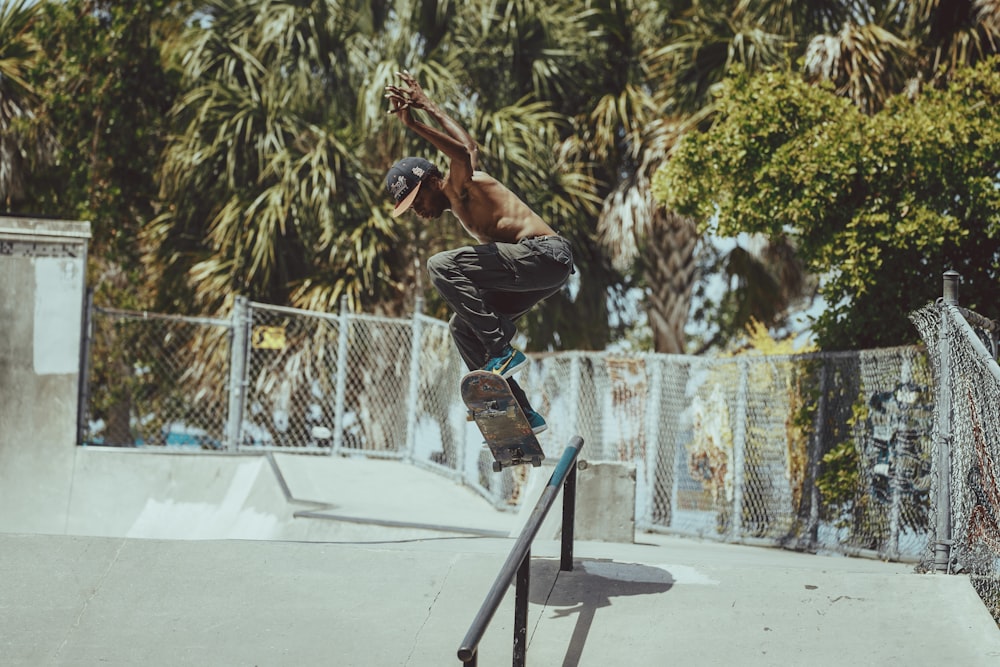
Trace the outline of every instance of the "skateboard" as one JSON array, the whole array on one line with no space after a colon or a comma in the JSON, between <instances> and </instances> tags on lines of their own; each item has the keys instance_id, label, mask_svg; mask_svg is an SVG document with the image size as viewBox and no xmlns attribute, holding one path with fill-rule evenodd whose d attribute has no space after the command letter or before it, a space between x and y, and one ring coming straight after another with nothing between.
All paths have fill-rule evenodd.
<instances>
[{"instance_id":1,"label":"skateboard","mask_svg":"<svg viewBox=\"0 0 1000 667\"><path fill-rule=\"evenodd\" d=\"M536 467L541 465L544 454L522 410L515 399L506 380L501 376L488 371L476 370L465 375L461 382L461 392L463 400L469 411L470 418L476 422L494 457L493 470L498 473L505 467L529 463Z\"/></svg>"}]
</instances>

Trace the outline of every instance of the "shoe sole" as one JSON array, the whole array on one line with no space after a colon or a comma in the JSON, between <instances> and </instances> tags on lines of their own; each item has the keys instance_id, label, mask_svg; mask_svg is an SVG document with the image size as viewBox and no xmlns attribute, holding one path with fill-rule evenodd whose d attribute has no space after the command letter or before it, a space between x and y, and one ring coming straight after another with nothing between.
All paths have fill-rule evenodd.
<instances>
[{"instance_id":1,"label":"shoe sole","mask_svg":"<svg viewBox=\"0 0 1000 667\"><path fill-rule=\"evenodd\" d=\"M501 372L493 371L493 372L498 374L502 377L506 379L512 376L523 369L528 365L529 361L526 357L522 362L516 365L508 367Z\"/></svg>"},{"instance_id":2,"label":"shoe sole","mask_svg":"<svg viewBox=\"0 0 1000 667\"><path fill-rule=\"evenodd\" d=\"M547 424L546 424L539 427L535 428L532 429L533 433L536 435L548 429L548 428Z\"/></svg>"}]
</instances>

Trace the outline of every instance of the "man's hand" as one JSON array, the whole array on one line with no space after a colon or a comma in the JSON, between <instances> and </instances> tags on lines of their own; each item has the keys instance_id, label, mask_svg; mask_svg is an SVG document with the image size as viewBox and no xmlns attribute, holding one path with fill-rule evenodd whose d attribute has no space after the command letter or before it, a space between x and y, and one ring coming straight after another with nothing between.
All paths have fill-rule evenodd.
<instances>
[{"instance_id":1,"label":"man's hand","mask_svg":"<svg viewBox=\"0 0 1000 667\"><path fill-rule=\"evenodd\" d=\"M471 178L476 168L478 152L475 142L464 128L444 113L425 93L414 76L404 70L395 74L402 82L398 85L387 85L385 97L389 100L390 106L388 113L396 114L406 126L450 158L449 179L452 183L462 185ZM412 113L411 109L423 109L441 129L417 120Z\"/></svg>"},{"instance_id":2,"label":"man's hand","mask_svg":"<svg viewBox=\"0 0 1000 667\"><path fill-rule=\"evenodd\" d=\"M410 108L427 109L431 104L430 100L417 81L407 70L395 74L403 81L401 86L390 85L386 86L386 97L390 103L389 113L399 114L400 119L408 125L412 119Z\"/></svg>"}]
</instances>

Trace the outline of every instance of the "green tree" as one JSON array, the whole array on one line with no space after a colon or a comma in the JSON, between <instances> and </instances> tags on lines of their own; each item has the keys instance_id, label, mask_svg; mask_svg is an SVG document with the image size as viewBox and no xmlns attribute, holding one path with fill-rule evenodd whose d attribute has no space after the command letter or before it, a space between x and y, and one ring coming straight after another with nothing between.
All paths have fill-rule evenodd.
<instances>
[{"instance_id":1,"label":"green tree","mask_svg":"<svg viewBox=\"0 0 1000 667\"><path fill-rule=\"evenodd\" d=\"M404 154L422 154L436 161L429 148L387 117L383 91L398 69L409 68L450 113L468 126L481 145L484 165L575 241L581 268L575 301L569 293L550 299L543 316L525 318L531 346L601 347L607 342L607 287L614 279L593 239L594 183L566 116L557 107L557 97L572 90L577 65L591 58L583 13L571 3L513 3L509 5L402 2L389 11L374 3L294 2L236 2L213 0L173 49L187 54L182 69L184 93L172 111L170 137L159 173L164 210L143 235L163 305L223 311L227 294L240 293L260 300L334 311L342 294L356 307L396 314L409 313L414 290L430 295L433 312L445 314L422 280L424 259L436 250L468 242L458 224L390 218L383 183L386 168Z\"/></svg>"},{"instance_id":2,"label":"green tree","mask_svg":"<svg viewBox=\"0 0 1000 667\"><path fill-rule=\"evenodd\" d=\"M977 62L995 51L1000 41L1000 7L988 0L957 3L928 0L918 2L833 0L805 3L771 0L756 2L724 1L674 5L681 10L668 38L649 60L661 75L657 80L670 102L663 107L664 118L687 120L682 131L707 129L714 118L714 94L734 64L752 72L767 66L800 67L810 82L831 82L838 92L868 114L880 109L889 95L917 91L926 81L938 85L948 80L957 67ZM701 293L702 310L694 315L717 326L715 341L721 342L739 331L751 316L774 326L780 324L796 300L810 296L813 280L801 273L802 264L787 237L771 236L758 254L741 245L725 257L715 257L709 243L699 253L673 257L674 272L691 271L696 262L707 272L724 272L735 287L714 304ZM691 224L679 227L680 236L647 233L641 237L648 248L657 237L663 247L683 248L698 236ZM653 256L664 257L668 254L654 251ZM704 289L703 280L694 289Z\"/></svg>"},{"instance_id":3,"label":"green tree","mask_svg":"<svg viewBox=\"0 0 1000 667\"><path fill-rule=\"evenodd\" d=\"M772 238L790 238L810 270L825 277L820 290L830 307L815 323L819 343L827 349L862 348L914 342L916 335L904 314L938 296L940 273L953 267L964 275L963 302L991 317L999 315L993 296L1000 266L1000 147L1000 76L995 59L959 73L945 90L929 90L914 98L892 97L883 111L869 117L828 88L812 86L789 72L772 71L755 77L743 73L726 82L718 102L719 121L706 133L686 137L669 163L656 175L655 192L664 204L694 217L719 234L760 233Z\"/></svg>"},{"instance_id":4,"label":"green tree","mask_svg":"<svg viewBox=\"0 0 1000 667\"><path fill-rule=\"evenodd\" d=\"M692 294L699 290L699 264L710 267L695 220L656 205L649 191L652 177L683 134L704 126L713 115L713 92L733 65L740 64L752 70L790 60L802 35L819 30L840 19L846 11L838 2L794 3L777 0L762 2L712 0L705 2L652 3L648 2L600 3L603 46L599 47L600 61L607 64L606 74L594 92L593 111L581 124L587 131L582 133L609 189L604 194L599 233L621 270L631 268L644 291L656 351L686 352L685 326L689 316ZM728 310L723 317L706 311L695 316L729 322L725 336L737 335L752 316L774 325L785 315L788 304L806 283L796 272L800 266L781 244L762 253L739 252L720 261L743 287L725 300ZM794 280L782 281L773 276L775 271ZM766 288L779 283L781 290Z\"/></svg>"},{"instance_id":5,"label":"green tree","mask_svg":"<svg viewBox=\"0 0 1000 667\"><path fill-rule=\"evenodd\" d=\"M39 3L33 31L45 56L37 60L28 76L43 101L44 117L58 143L57 159L33 167L21 211L91 221L92 227L89 274L101 302L124 306L147 306L137 239L145 223L153 217L156 200L155 166L163 140L163 118L173 99L176 83L164 69L159 46L163 33L177 29L179 2L156 0L136 4L91 0Z\"/></svg>"},{"instance_id":6,"label":"green tree","mask_svg":"<svg viewBox=\"0 0 1000 667\"><path fill-rule=\"evenodd\" d=\"M31 88L33 109L26 124L34 151L22 148L21 197L9 209L24 214L90 220L92 236L88 258L88 283L96 288L96 299L105 306L146 307L149 303L140 261L139 232L155 210L154 168L162 144L163 118L176 89L161 60L160 43L164 35L179 29L184 2L154 0L141 3L119 3L95 0L32 3L30 31L19 33L38 55L25 62L18 76L0 75L0 83L16 82ZM107 442L131 443L131 407L138 398L131 389L137 368L149 369L149 357L126 358L121 349L97 348L91 350L91 383L97 389L92 397L90 418L105 421ZM0 49L16 44L0 37ZM126 389L104 391L118 385ZM4 59L9 66L17 61Z\"/></svg>"},{"instance_id":7,"label":"green tree","mask_svg":"<svg viewBox=\"0 0 1000 667\"><path fill-rule=\"evenodd\" d=\"M360 16L355 9L321 1L307 3L213 0L204 4L200 19L168 47L186 55L182 62L182 90L171 113L171 131L158 174L164 209L142 234L163 307L204 312L223 311L234 293L277 304L294 303L318 309L334 309L341 294L350 297L356 307L383 299L397 287L392 258L394 231L377 203L377 181L370 165L364 165L361 134L353 127L359 87Z\"/></svg>"},{"instance_id":8,"label":"green tree","mask_svg":"<svg viewBox=\"0 0 1000 667\"><path fill-rule=\"evenodd\" d=\"M992 0L971 0L960 2L948 0L919 0L908 2L897 0L880 0L854 4L855 8L826 30L812 36L803 56L804 71L810 81L834 83L837 93L850 99L861 110L871 114L881 109L889 98L905 91L912 93L927 84L938 86L946 84L959 69L975 64L997 52L1000 41L1000 7Z\"/></svg>"},{"instance_id":9,"label":"green tree","mask_svg":"<svg viewBox=\"0 0 1000 667\"><path fill-rule=\"evenodd\" d=\"M32 28L38 12L38 5L25 0L3 0L0 4L0 208L4 212L14 212L25 196L28 176L35 165L54 159L55 145L51 130L44 121L42 110L42 99L30 78L30 71L41 59L41 47Z\"/></svg>"}]
</instances>

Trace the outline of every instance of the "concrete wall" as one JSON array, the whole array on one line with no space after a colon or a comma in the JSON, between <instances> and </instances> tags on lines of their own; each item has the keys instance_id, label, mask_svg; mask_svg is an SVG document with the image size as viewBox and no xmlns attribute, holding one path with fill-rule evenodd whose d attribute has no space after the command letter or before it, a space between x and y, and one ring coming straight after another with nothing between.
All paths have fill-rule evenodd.
<instances>
[{"instance_id":1,"label":"concrete wall","mask_svg":"<svg viewBox=\"0 0 1000 667\"><path fill-rule=\"evenodd\" d=\"M574 540L628 543L634 542L635 522L636 467L630 463L581 459L578 466L575 511ZM529 519L554 469L555 459L549 459L540 468L531 468L519 511L517 524L511 534L518 535ZM541 526L538 535L539 539L559 539L562 532L562 518L563 496L561 491Z\"/></svg>"},{"instance_id":2,"label":"concrete wall","mask_svg":"<svg viewBox=\"0 0 1000 667\"><path fill-rule=\"evenodd\" d=\"M0 217L0 527L9 532L64 532L71 483L77 426L81 336L85 295L86 246L90 237L90 223Z\"/></svg>"}]
</instances>

